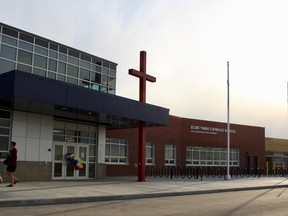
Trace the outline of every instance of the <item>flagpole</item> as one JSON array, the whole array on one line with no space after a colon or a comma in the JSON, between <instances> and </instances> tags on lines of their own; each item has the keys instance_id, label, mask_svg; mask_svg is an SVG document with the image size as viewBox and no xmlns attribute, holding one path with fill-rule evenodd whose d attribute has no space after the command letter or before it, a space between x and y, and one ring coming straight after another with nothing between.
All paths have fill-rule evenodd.
<instances>
[{"instance_id":1,"label":"flagpole","mask_svg":"<svg viewBox=\"0 0 288 216\"><path fill-rule=\"evenodd\" d=\"M227 173L226 180L230 180L231 178L229 171L230 173L230 103L229 84L229 60L227 63Z\"/></svg>"}]
</instances>

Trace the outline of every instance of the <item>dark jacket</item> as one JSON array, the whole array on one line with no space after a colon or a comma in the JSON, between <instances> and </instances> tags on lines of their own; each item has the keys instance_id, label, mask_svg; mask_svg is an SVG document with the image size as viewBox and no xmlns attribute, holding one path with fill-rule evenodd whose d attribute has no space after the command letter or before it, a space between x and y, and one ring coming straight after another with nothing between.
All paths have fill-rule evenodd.
<instances>
[{"instance_id":1,"label":"dark jacket","mask_svg":"<svg viewBox=\"0 0 288 216\"><path fill-rule=\"evenodd\" d=\"M9 151L9 153L7 157L8 162L8 166L17 166L17 150L18 149L14 148L13 149Z\"/></svg>"}]
</instances>

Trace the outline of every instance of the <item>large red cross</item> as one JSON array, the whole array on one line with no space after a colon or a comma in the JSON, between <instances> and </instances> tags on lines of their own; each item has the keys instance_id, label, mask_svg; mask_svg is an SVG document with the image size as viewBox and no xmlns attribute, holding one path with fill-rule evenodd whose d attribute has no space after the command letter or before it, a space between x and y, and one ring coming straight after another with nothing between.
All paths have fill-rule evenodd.
<instances>
[{"instance_id":1,"label":"large red cross","mask_svg":"<svg viewBox=\"0 0 288 216\"><path fill-rule=\"evenodd\" d=\"M140 55L140 71L139 71L133 69L129 69L129 74L135 76L139 78L139 86L140 84L139 91L139 101L143 102L144 104L146 101L146 81L155 82L156 82L156 78L147 74L146 73L146 52L141 50ZM145 152L146 136L146 124L144 121L140 121L139 124L139 137L138 164L138 181L145 181L145 156L146 150Z\"/></svg>"}]
</instances>

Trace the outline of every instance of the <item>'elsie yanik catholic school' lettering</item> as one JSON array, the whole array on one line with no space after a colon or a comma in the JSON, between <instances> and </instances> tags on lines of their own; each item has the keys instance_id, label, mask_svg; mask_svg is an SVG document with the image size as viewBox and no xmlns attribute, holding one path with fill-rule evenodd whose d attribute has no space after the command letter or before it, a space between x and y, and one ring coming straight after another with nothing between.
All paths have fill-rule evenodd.
<instances>
[{"instance_id":1,"label":"'elsie yanik catholic school' lettering","mask_svg":"<svg viewBox=\"0 0 288 216\"><path fill-rule=\"evenodd\" d=\"M227 133L227 128L219 128L206 126L192 125L190 127L192 133L197 133L212 134L217 135L215 134L222 133ZM236 133L236 130L232 129L230 129L230 133Z\"/></svg>"}]
</instances>

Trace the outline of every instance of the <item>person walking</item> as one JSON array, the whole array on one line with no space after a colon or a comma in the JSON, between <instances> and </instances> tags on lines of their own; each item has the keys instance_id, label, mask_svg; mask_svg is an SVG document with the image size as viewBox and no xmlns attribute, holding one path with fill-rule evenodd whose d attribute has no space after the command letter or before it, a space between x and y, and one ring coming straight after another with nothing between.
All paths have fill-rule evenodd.
<instances>
[{"instance_id":1,"label":"person walking","mask_svg":"<svg viewBox=\"0 0 288 216\"><path fill-rule=\"evenodd\" d=\"M10 185L7 185L7 187L14 187L14 186L18 181L18 180L14 175L15 170L16 172L17 162L17 149L15 148L16 144L16 142L12 141L10 145L10 150L6 160L7 167L7 171L6 173L10 180Z\"/></svg>"}]
</instances>

